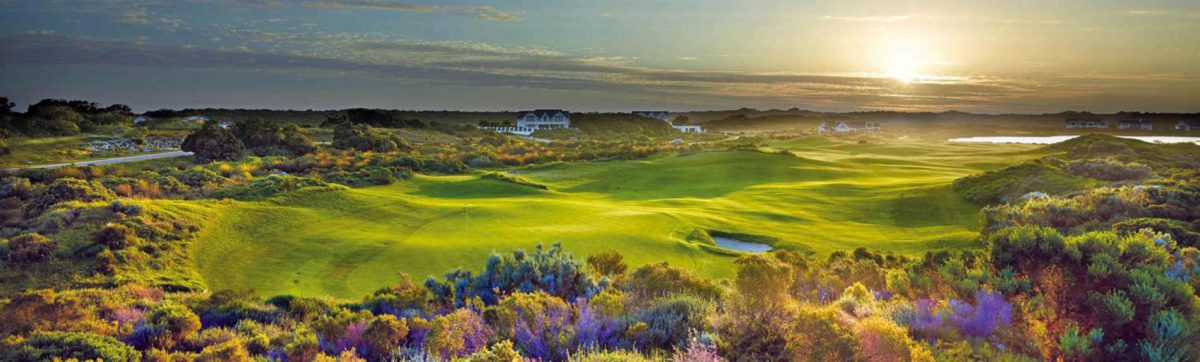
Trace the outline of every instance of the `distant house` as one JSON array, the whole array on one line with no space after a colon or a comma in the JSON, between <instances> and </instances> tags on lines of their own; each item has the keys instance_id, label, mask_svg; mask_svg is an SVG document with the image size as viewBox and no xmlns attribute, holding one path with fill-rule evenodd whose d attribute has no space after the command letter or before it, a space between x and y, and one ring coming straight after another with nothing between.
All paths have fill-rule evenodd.
<instances>
[{"instance_id":1,"label":"distant house","mask_svg":"<svg viewBox=\"0 0 1200 362\"><path fill-rule=\"evenodd\" d=\"M827 134L829 131L827 122L821 122L816 129L817 134L822 135Z\"/></svg>"},{"instance_id":2,"label":"distant house","mask_svg":"<svg viewBox=\"0 0 1200 362\"><path fill-rule=\"evenodd\" d=\"M633 114L641 117L658 119L665 122L671 122L670 113L666 111L634 111Z\"/></svg>"},{"instance_id":3,"label":"distant house","mask_svg":"<svg viewBox=\"0 0 1200 362\"><path fill-rule=\"evenodd\" d=\"M1200 130L1200 122L1196 121L1191 121L1185 120L1177 123L1174 127L1175 130L1180 131L1195 131Z\"/></svg>"},{"instance_id":4,"label":"distant house","mask_svg":"<svg viewBox=\"0 0 1200 362\"><path fill-rule=\"evenodd\" d=\"M500 133L504 133L528 136L539 130L548 129L570 128L570 112L559 109L539 109L531 111L523 111L519 112L516 120L516 126L501 126L497 127L487 126L480 126L479 129L492 131Z\"/></svg>"},{"instance_id":5,"label":"distant house","mask_svg":"<svg viewBox=\"0 0 1200 362\"><path fill-rule=\"evenodd\" d=\"M875 122L851 122L839 121L832 128L832 132L836 134L859 133L857 132L870 133L876 133L880 128L879 123ZM818 133L824 134L829 131L825 129L825 125L823 122L822 125L818 127Z\"/></svg>"},{"instance_id":6,"label":"distant house","mask_svg":"<svg viewBox=\"0 0 1200 362\"><path fill-rule=\"evenodd\" d=\"M1066 128L1071 129L1104 129L1109 128L1108 122L1103 120L1097 119L1066 119Z\"/></svg>"},{"instance_id":7,"label":"distant house","mask_svg":"<svg viewBox=\"0 0 1200 362\"><path fill-rule=\"evenodd\" d=\"M537 130L543 129L570 128L570 112L559 109L539 109L531 111L523 111L518 113L517 122L517 128L525 128Z\"/></svg>"},{"instance_id":8,"label":"distant house","mask_svg":"<svg viewBox=\"0 0 1200 362\"><path fill-rule=\"evenodd\" d=\"M1118 128L1123 130L1128 129L1153 130L1153 126L1152 122L1141 119L1122 119L1118 121Z\"/></svg>"},{"instance_id":9,"label":"distant house","mask_svg":"<svg viewBox=\"0 0 1200 362\"><path fill-rule=\"evenodd\" d=\"M140 115L136 117L132 121L134 125L138 125L146 122L150 119L144 115Z\"/></svg>"},{"instance_id":10,"label":"distant house","mask_svg":"<svg viewBox=\"0 0 1200 362\"><path fill-rule=\"evenodd\" d=\"M682 125L675 125L671 123L670 112L664 111L636 111L631 113L640 117L657 119L665 122L673 128L683 133L704 133L704 130L702 126L694 124Z\"/></svg>"},{"instance_id":11,"label":"distant house","mask_svg":"<svg viewBox=\"0 0 1200 362\"><path fill-rule=\"evenodd\" d=\"M209 117L203 116L190 116L186 118L187 121L196 122L207 122L210 120Z\"/></svg>"},{"instance_id":12,"label":"distant house","mask_svg":"<svg viewBox=\"0 0 1200 362\"><path fill-rule=\"evenodd\" d=\"M233 124L233 122L227 121L222 121L217 124L218 127L224 128L228 128L232 126Z\"/></svg>"}]
</instances>

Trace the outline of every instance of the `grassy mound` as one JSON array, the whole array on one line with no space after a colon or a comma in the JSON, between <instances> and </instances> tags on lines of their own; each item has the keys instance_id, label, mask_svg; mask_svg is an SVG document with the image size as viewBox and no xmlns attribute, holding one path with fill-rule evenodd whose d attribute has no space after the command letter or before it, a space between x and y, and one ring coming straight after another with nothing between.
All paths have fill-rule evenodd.
<instances>
[{"instance_id":1,"label":"grassy mound","mask_svg":"<svg viewBox=\"0 0 1200 362\"><path fill-rule=\"evenodd\" d=\"M1170 168L1200 168L1200 146L1193 143L1156 144L1142 141L1097 134L1093 134L1075 138L1048 146L1047 150L1066 153L1067 157L1074 160L1110 158L1124 162L1135 162L1145 164L1155 169Z\"/></svg>"},{"instance_id":2,"label":"grassy mound","mask_svg":"<svg viewBox=\"0 0 1200 362\"><path fill-rule=\"evenodd\" d=\"M965 177L954 182L954 190L965 198L974 202L984 204L994 204L1014 201L1027 194L1034 192L1041 192L1049 194L1063 194L1080 191L1097 183L1095 181L1070 175L1044 161L1039 160L1023 163L1019 165L978 175Z\"/></svg>"}]
</instances>

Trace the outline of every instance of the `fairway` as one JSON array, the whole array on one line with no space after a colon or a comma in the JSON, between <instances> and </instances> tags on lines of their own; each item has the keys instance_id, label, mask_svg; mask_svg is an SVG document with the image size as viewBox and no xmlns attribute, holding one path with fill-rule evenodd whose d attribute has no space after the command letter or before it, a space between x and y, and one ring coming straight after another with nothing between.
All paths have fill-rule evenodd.
<instances>
[{"instance_id":1,"label":"fairway","mask_svg":"<svg viewBox=\"0 0 1200 362\"><path fill-rule=\"evenodd\" d=\"M418 281L460 267L476 270L489 253L562 242L566 250L580 256L608 250L619 250L633 267L662 260L711 278L732 277L735 253L714 251L698 230L757 235L777 248L809 249L822 254L861 246L913 255L940 248L972 246L976 237L979 206L964 201L949 189L953 179L1040 156L1025 145L938 144L893 140L877 145L819 138L805 139L769 142L759 151L713 151L636 161L574 163L510 170L512 174L549 186L549 190L478 176L421 176L391 185L332 192L302 192L263 202L210 202L214 217L193 246L196 266L210 289L253 289L263 295L287 294L352 298L398 281L403 271Z\"/></svg>"}]
</instances>

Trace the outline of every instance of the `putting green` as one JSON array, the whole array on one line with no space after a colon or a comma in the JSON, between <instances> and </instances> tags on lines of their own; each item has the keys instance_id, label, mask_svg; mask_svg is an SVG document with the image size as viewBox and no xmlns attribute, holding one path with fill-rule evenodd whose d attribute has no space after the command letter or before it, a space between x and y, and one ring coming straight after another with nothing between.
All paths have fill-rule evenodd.
<instances>
[{"instance_id":1,"label":"putting green","mask_svg":"<svg viewBox=\"0 0 1200 362\"><path fill-rule=\"evenodd\" d=\"M263 295L294 294L354 298L397 281L402 271L417 279L439 275L457 267L478 269L489 253L558 242L578 257L608 250L619 250L633 266L662 261L691 269L700 275L716 278L733 276L732 253L721 253L688 236L698 229L758 235L773 239L776 248L809 248L819 253L863 247L914 255L933 249L972 246L976 237L978 207L961 199L949 189L950 182L959 177L1037 157L1028 145L934 144L898 141L881 144L864 144L817 138L766 143L765 152L747 151L705 152L647 160L563 164L510 171L550 187L550 191L479 176L421 176L393 185L332 192L302 192L263 202L210 202L214 215L192 247L197 269L210 289L253 289Z\"/></svg>"}]
</instances>

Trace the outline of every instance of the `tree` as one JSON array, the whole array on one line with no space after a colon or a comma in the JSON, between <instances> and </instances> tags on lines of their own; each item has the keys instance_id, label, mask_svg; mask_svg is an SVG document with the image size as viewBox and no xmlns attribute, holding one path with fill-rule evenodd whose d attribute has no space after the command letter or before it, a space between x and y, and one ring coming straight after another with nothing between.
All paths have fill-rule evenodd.
<instances>
[{"instance_id":1,"label":"tree","mask_svg":"<svg viewBox=\"0 0 1200 362\"><path fill-rule=\"evenodd\" d=\"M203 163L232 160L238 159L244 156L245 149L241 141L228 130L219 126L214 122L206 122L201 129L196 131L185 138L181 146L181 150L192 152L197 161Z\"/></svg>"},{"instance_id":2,"label":"tree","mask_svg":"<svg viewBox=\"0 0 1200 362\"><path fill-rule=\"evenodd\" d=\"M411 150L412 146L407 142L392 133L380 132L365 124L341 123L334 131L333 147L341 149L355 149L361 151L390 152Z\"/></svg>"},{"instance_id":3,"label":"tree","mask_svg":"<svg viewBox=\"0 0 1200 362\"><path fill-rule=\"evenodd\" d=\"M231 131L241 142L246 149L259 156L281 155L290 156L299 156L314 150L311 140L295 124L282 127L276 123L264 121L260 119L251 119L238 122L232 127Z\"/></svg>"},{"instance_id":4,"label":"tree","mask_svg":"<svg viewBox=\"0 0 1200 362\"><path fill-rule=\"evenodd\" d=\"M12 110L15 106L15 103L11 102L7 97L0 97L0 115L4 115L11 114Z\"/></svg>"}]
</instances>

